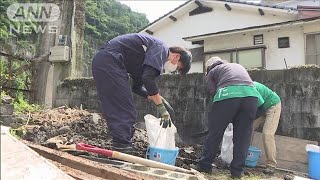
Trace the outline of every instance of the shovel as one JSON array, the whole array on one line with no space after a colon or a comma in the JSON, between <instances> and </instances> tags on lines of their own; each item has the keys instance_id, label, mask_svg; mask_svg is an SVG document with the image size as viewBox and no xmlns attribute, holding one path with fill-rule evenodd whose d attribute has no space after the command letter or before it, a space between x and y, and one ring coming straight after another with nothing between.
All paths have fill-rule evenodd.
<instances>
[{"instance_id":1,"label":"shovel","mask_svg":"<svg viewBox=\"0 0 320 180\"><path fill-rule=\"evenodd\" d=\"M173 116L175 114L174 110L170 104L161 96L161 99L164 105L171 116Z\"/></svg>"},{"instance_id":2,"label":"shovel","mask_svg":"<svg viewBox=\"0 0 320 180\"><path fill-rule=\"evenodd\" d=\"M195 133L190 136L193 138L199 138L207 135L208 134L208 130L206 130L204 131Z\"/></svg>"},{"instance_id":3,"label":"shovel","mask_svg":"<svg viewBox=\"0 0 320 180\"><path fill-rule=\"evenodd\" d=\"M142 158L127 154L116 151L109 150L82 143L79 143L76 145L76 149L79 150L83 150L85 151L99 154L116 159L117 159L133 163L137 163L143 165L156 168L178 172L186 173L191 174L195 174L195 173L189 170L174 166L158 162Z\"/></svg>"}]
</instances>

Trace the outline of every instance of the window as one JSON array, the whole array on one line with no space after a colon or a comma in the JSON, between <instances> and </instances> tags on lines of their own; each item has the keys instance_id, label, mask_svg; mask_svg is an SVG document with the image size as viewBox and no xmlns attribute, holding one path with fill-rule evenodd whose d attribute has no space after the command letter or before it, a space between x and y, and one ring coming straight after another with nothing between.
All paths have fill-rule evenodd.
<instances>
[{"instance_id":1,"label":"window","mask_svg":"<svg viewBox=\"0 0 320 180\"><path fill-rule=\"evenodd\" d=\"M263 34L259 34L261 35L254 35L254 45L264 44L263 43Z\"/></svg>"},{"instance_id":2,"label":"window","mask_svg":"<svg viewBox=\"0 0 320 180\"><path fill-rule=\"evenodd\" d=\"M205 59L209 59L211 57L217 56L224 60L225 60L229 62L233 62L231 58L231 53L229 52L224 52L220 53L217 53L211 54Z\"/></svg>"},{"instance_id":3,"label":"window","mask_svg":"<svg viewBox=\"0 0 320 180\"><path fill-rule=\"evenodd\" d=\"M306 64L313 64L320 65L320 33L316 34L310 34L306 35Z\"/></svg>"},{"instance_id":4,"label":"window","mask_svg":"<svg viewBox=\"0 0 320 180\"><path fill-rule=\"evenodd\" d=\"M280 37L282 38L278 38L278 48L289 48L290 47L289 38L290 37Z\"/></svg>"},{"instance_id":5,"label":"window","mask_svg":"<svg viewBox=\"0 0 320 180\"><path fill-rule=\"evenodd\" d=\"M238 63L249 69L252 68L261 68L265 67L265 62L264 64L265 56L265 47L261 47L257 48L250 47L248 48L241 48L237 49L223 50L223 52L212 52L207 55L206 59L209 59L210 57L217 56L226 61L234 63Z\"/></svg>"},{"instance_id":6,"label":"window","mask_svg":"<svg viewBox=\"0 0 320 180\"><path fill-rule=\"evenodd\" d=\"M263 67L262 58L262 56L261 49L252 49L250 50L243 50L238 52L238 63L242 65L246 68L256 68Z\"/></svg>"}]
</instances>

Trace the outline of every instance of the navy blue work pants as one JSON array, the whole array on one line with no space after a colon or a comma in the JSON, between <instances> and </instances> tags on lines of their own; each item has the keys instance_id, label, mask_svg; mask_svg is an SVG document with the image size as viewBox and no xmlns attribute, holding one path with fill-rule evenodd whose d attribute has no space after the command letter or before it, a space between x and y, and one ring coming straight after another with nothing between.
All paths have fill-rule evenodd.
<instances>
[{"instance_id":1,"label":"navy blue work pants","mask_svg":"<svg viewBox=\"0 0 320 180\"><path fill-rule=\"evenodd\" d=\"M108 128L111 135L113 139L113 143L130 144L134 132L134 128L133 126L135 122L137 117L137 113L134 104L132 93L130 86L128 82L128 74L126 69L121 59L120 58L116 58L110 54L102 50L97 53L93 60L92 64L92 68L93 76L96 86L98 96L101 102L101 109L104 117L107 121Z\"/></svg>"},{"instance_id":2,"label":"navy blue work pants","mask_svg":"<svg viewBox=\"0 0 320 180\"><path fill-rule=\"evenodd\" d=\"M208 126L209 132L204 143L204 149L203 154L199 162L199 165L201 168L210 169L212 168L212 164L216 155L219 150L219 146L222 140L225 130L229 123L233 123L233 141L234 145L233 150L233 159L230 165L231 176L240 176L243 171L252 133L252 126L255 116L257 109L258 99L254 97L246 97L244 98L235 98L214 102L210 108L208 116Z\"/></svg>"}]
</instances>

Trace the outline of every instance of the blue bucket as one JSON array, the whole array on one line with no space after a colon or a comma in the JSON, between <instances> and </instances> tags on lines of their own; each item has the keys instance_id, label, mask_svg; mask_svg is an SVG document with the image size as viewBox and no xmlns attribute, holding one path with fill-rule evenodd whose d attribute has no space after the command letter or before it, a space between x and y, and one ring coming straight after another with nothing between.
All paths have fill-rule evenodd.
<instances>
[{"instance_id":1,"label":"blue bucket","mask_svg":"<svg viewBox=\"0 0 320 180\"><path fill-rule=\"evenodd\" d=\"M261 154L261 150L260 149L256 147L250 146L248 150L248 152L247 157L245 162L245 166L250 167L256 167L257 163L259 160Z\"/></svg>"},{"instance_id":2,"label":"blue bucket","mask_svg":"<svg viewBox=\"0 0 320 180\"><path fill-rule=\"evenodd\" d=\"M308 155L309 171L309 176L314 179L319 180L320 180L320 153L318 152L312 151L308 151Z\"/></svg>"},{"instance_id":3,"label":"blue bucket","mask_svg":"<svg viewBox=\"0 0 320 180\"><path fill-rule=\"evenodd\" d=\"M180 149L176 147L176 149L164 149L152 147L149 146L147 149L146 156L146 158L152 160L160 162L171 165L175 165L177 156L178 156L179 150Z\"/></svg>"}]
</instances>

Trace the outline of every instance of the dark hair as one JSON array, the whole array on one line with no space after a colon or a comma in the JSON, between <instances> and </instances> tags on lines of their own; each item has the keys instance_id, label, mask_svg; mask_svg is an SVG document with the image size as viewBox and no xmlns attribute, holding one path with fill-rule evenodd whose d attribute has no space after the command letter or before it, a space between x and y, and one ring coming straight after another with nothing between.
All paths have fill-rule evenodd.
<instances>
[{"instance_id":1,"label":"dark hair","mask_svg":"<svg viewBox=\"0 0 320 180\"><path fill-rule=\"evenodd\" d=\"M187 74L191 67L192 57L191 52L186 49L180 47L174 46L176 47L170 47L169 49L171 53L179 53L180 55L180 59L178 60L182 63L183 67L182 69L179 69L179 73L182 74Z\"/></svg>"}]
</instances>

